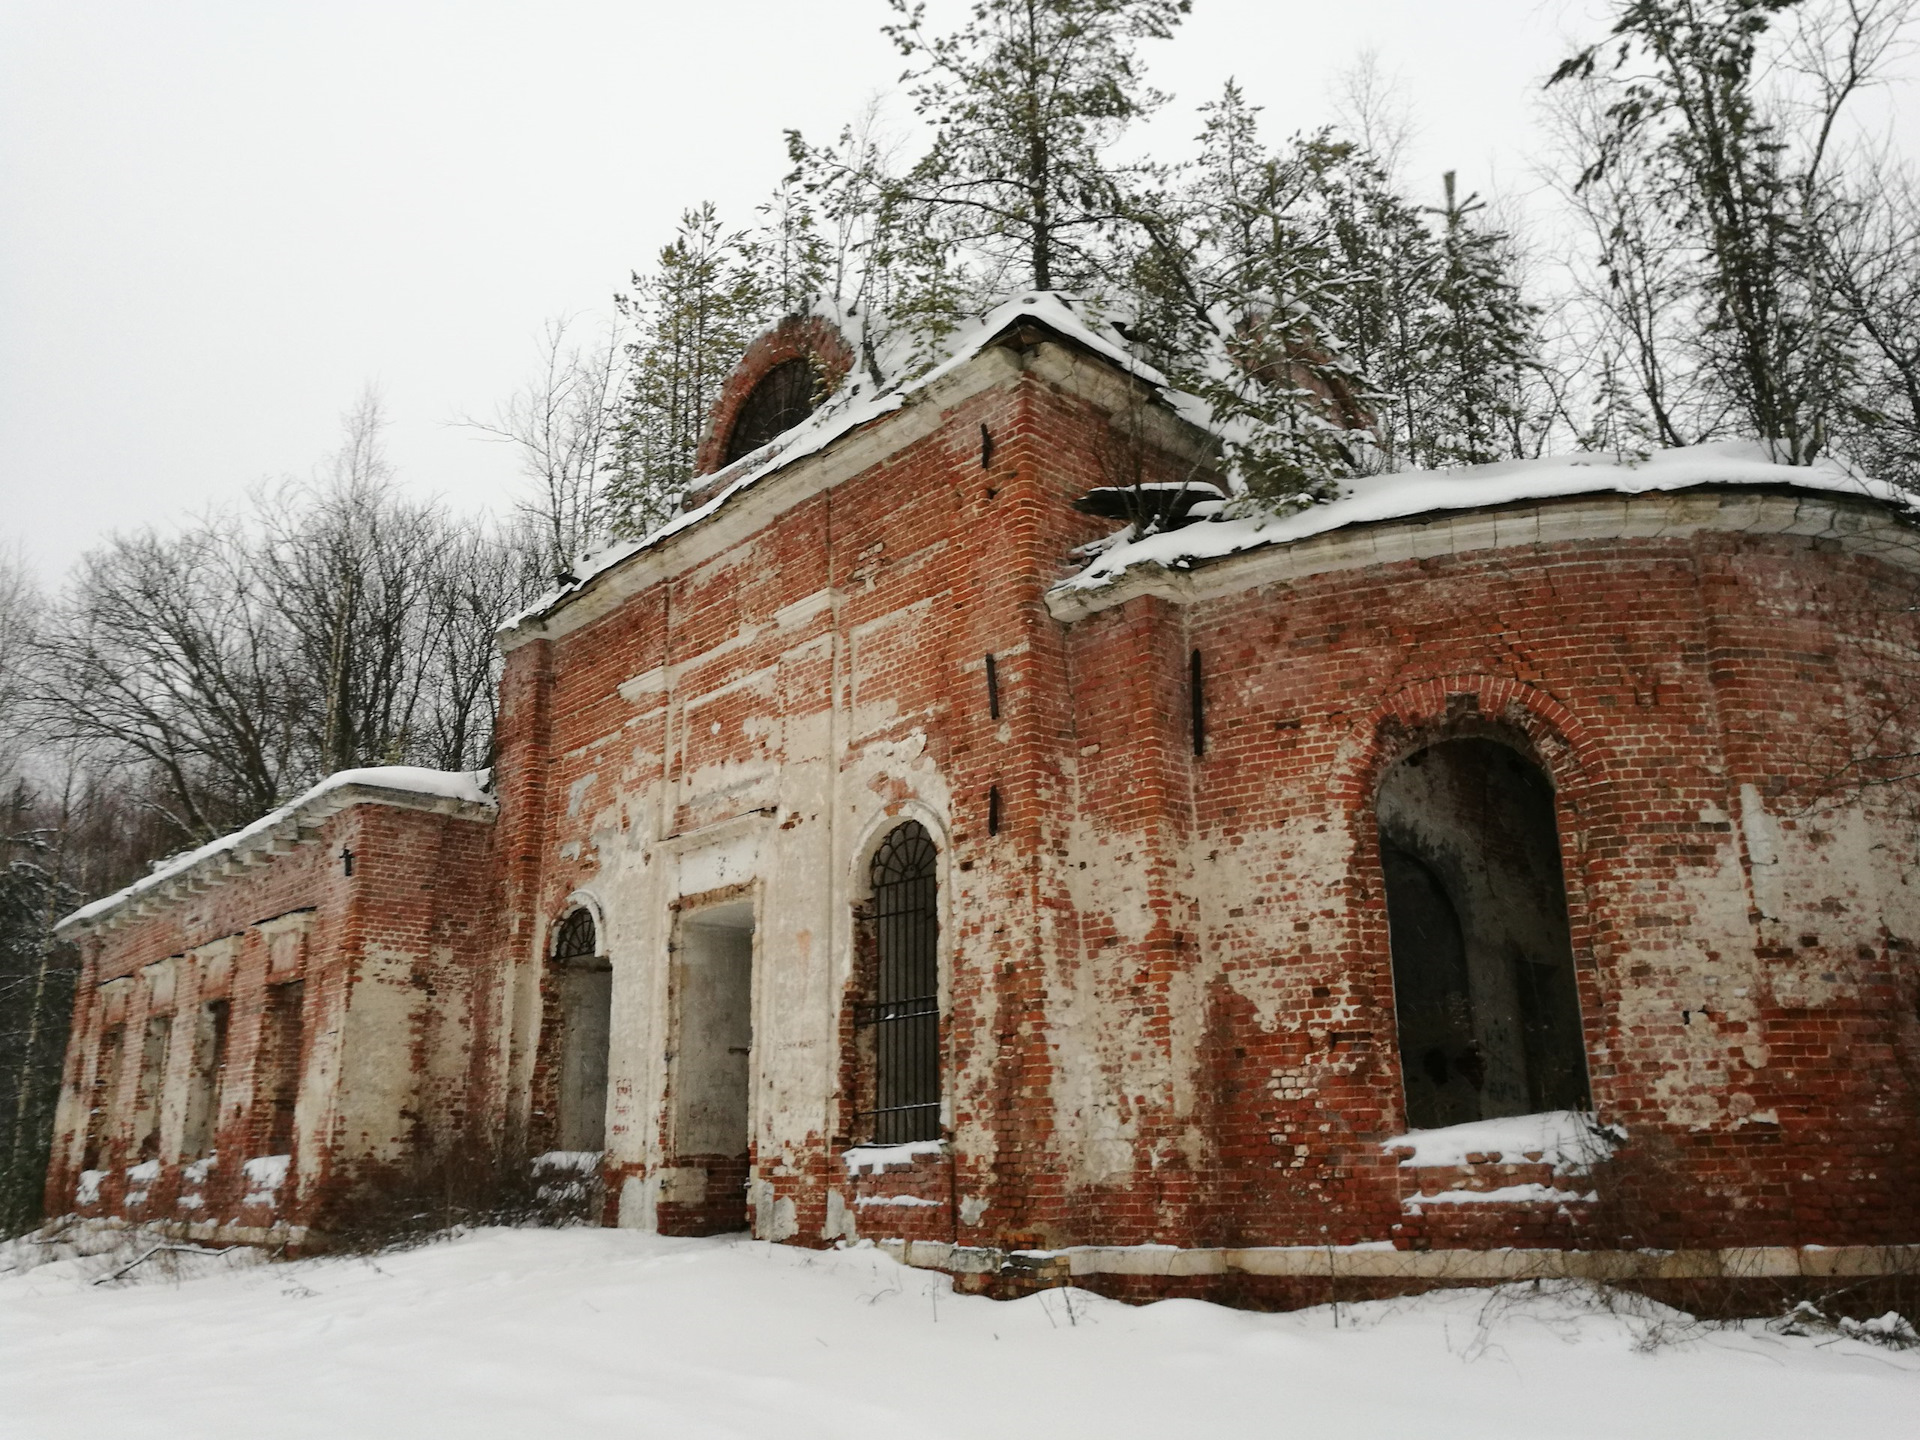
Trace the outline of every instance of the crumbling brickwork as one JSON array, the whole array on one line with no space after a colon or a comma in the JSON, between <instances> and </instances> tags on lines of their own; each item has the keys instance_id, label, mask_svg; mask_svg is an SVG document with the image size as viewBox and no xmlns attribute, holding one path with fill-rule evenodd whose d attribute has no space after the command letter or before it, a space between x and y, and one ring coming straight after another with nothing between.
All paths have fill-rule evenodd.
<instances>
[{"instance_id":1,"label":"crumbling brickwork","mask_svg":"<svg viewBox=\"0 0 1920 1440\"><path fill-rule=\"evenodd\" d=\"M463 1126L553 1149L561 1056L553 939L569 913L590 910L611 979L602 1172L613 1222L692 1233L735 1225L804 1245L871 1237L992 1254L1097 1246L1116 1294L1161 1283L1115 1247L1180 1246L1312 1299L1285 1246L1443 1251L1901 1244L1920 1239L1912 830L1895 788L1853 784L1848 764L1916 680L1910 568L1831 536L1895 524L1866 501L1743 490L1550 499L1441 517L1403 517L1082 594L1057 587L1111 527L1071 503L1121 470L1169 482L1208 474L1208 445L1116 365L1028 322L869 420L738 487L698 523L624 556L507 631L493 823L364 804L329 820L322 839L92 940L52 1195L71 1207L82 1168L104 1172L96 1207L145 1215L182 1203L163 1177L136 1208L123 1192L137 1126L115 1118L87 1166L87 1098L105 1056L132 1115L146 1017L167 1011L177 1037L215 992L233 997L220 1135L263 1123L256 1058L272 985L304 978L307 1090L297 1105L293 1220L335 1173ZM1503 1093L1586 1098L1612 1137L1578 1174L1540 1155L1485 1152L1446 1167L1406 1165L1408 1116L1381 840L1383 778L1430 746L1461 739L1493 747L1550 800L1558 869L1507 835L1503 875L1535 874L1564 917L1461 928L1466 940L1570 968L1566 992L1521 969L1531 1000L1487 1001L1507 971L1475 959L1480 1008L1435 1079L1519 1066ZM937 848L939 1140L872 1149L869 1027L890 1023L861 964L872 856L908 820ZM432 998L356 1024L355 990L430 985ZM294 915L302 961L281 964L262 918ZM261 1221L230 1189L202 1203L237 1225ZM1499 1025L1535 1027L1488 1060ZM343 845L369 858L350 881L337 872ZM182 1097L193 1047L173 1045Z\"/></svg>"},{"instance_id":2,"label":"crumbling brickwork","mask_svg":"<svg viewBox=\"0 0 1920 1440\"><path fill-rule=\"evenodd\" d=\"M50 1209L181 1222L202 1238L288 1238L387 1167L463 1136L491 1108L486 1057L493 1044L487 973L491 815L446 804L436 811L347 791L357 801L309 825L292 819L252 863L82 937L83 966L49 1181ZM146 1036L165 1026L156 1125L142 1125L141 1077L107 1035Z\"/></svg>"}]
</instances>

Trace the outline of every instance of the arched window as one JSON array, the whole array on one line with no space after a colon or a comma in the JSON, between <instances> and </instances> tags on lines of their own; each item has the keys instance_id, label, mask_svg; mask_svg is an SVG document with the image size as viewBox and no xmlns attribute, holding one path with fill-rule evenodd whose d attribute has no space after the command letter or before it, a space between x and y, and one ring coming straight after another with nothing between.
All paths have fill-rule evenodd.
<instances>
[{"instance_id":1,"label":"arched window","mask_svg":"<svg viewBox=\"0 0 1920 1440\"><path fill-rule=\"evenodd\" d=\"M722 465L730 464L806 419L815 407L816 378L812 364L806 359L792 359L773 367L759 380L740 407L732 423Z\"/></svg>"},{"instance_id":2,"label":"arched window","mask_svg":"<svg viewBox=\"0 0 1920 1440\"><path fill-rule=\"evenodd\" d=\"M568 914L557 929L553 949L553 957L557 963L594 958L597 954L597 933L592 913L584 908L577 908Z\"/></svg>"},{"instance_id":3,"label":"arched window","mask_svg":"<svg viewBox=\"0 0 1920 1440\"><path fill-rule=\"evenodd\" d=\"M885 838L871 862L871 1000L860 1007L859 1019L868 1030L871 1077L863 1138L879 1145L938 1139L940 1131L940 1093L937 851L923 826L908 820Z\"/></svg>"},{"instance_id":4,"label":"arched window","mask_svg":"<svg viewBox=\"0 0 1920 1440\"><path fill-rule=\"evenodd\" d=\"M599 950L596 924L590 910L576 907L556 929L551 956L552 988L557 1004L558 1033L556 1051L558 1089L555 1149L586 1153L604 1149L610 1036L611 966Z\"/></svg>"},{"instance_id":5,"label":"arched window","mask_svg":"<svg viewBox=\"0 0 1920 1440\"><path fill-rule=\"evenodd\" d=\"M1399 1047L1409 1127L1430 1128L1514 1114L1588 1107L1588 1081L1551 784L1540 768L1512 747L1485 738L1465 738L1439 742L1397 761L1382 781L1376 806L1389 926Z\"/></svg>"}]
</instances>

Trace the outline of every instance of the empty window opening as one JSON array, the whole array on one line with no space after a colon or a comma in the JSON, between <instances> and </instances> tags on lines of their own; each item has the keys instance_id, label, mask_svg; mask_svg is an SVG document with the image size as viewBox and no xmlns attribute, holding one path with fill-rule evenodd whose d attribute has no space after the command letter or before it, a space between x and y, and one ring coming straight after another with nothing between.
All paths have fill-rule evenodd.
<instances>
[{"instance_id":1,"label":"empty window opening","mask_svg":"<svg viewBox=\"0 0 1920 1440\"><path fill-rule=\"evenodd\" d=\"M553 981L559 1004L557 1149L590 1153L605 1150L611 1014L611 964L600 951L593 915L585 909L576 909L563 921L556 934L553 955Z\"/></svg>"},{"instance_id":2,"label":"empty window opening","mask_svg":"<svg viewBox=\"0 0 1920 1440\"><path fill-rule=\"evenodd\" d=\"M87 1139L83 1153L83 1170L103 1169L115 1137L115 1108L118 1102L121 1061L124 1048L124 1027L116 1025L106 1030L102 1037L94 1078L88 1113Z\"/></svg>"},{"instance_id":3,"label":"empty window opening","mask_svg":"<svg viewBox=\"0 0 1920 1440\"><path fill-rule=\"evenodd\" d=\"M812 364L806 359L793 359L775 366L762 377L741 405L730 430L723 464L731 464L806 419L815 408L817 383Z\"/></svg>"},{"instance_id":4,"label":"empty window opening","mask_svg":"<svg viewBox=\"0 0 1920 1440\"><path fill-rule=\"evenodd\" d=\"M186 1095L182 1156L188 1160L204 1159L214 1154L220 1102L226 1070L230 1004L223 998L201 1005L195 1017L192 1062Z\"/></svg>"},{"instance_id":5,"label":"empty window opening","mask_svg":"<svg viewBox=\"0 0 1920 1440\"><path fill-rule=\"evenodd\" d=\"M856 1126L863 1140L881 1145L936 1139L940 1136L941 1074L939 1046L937 850L924 827L910 820L891 831L873 858L871 873L871 981L868 1000L855 1013L869 1083L862 1086L864 1104ZM998 829L998 789L990 792L991 828Z\"/></svg>"},{"instance_id":6,"label":"empty window opening","mask_svg":"<svg viewBox=\"0 0 1920 1440\"><path fill-rule=\"evenodd\" d=\"M134 1101L132 1139L136 1160L145 1161L158 1158L160 1149L162 1098L165 1084L172 1025L171 1016L152 1016L146 1023L142 1046L140 1067Z\"/></svg>"},{"instance_id":7,"label":"empty window opening","mask_svg":"<svg viewBox=\"0 0 1920 1440\"><path fill-rule=\"evenodd\" d=\"M689 1191L686 1213L676 1224L683 1233L718 1233L744 1228L750 1151L750 1090L752 1073L754 924L751 904L738 902L696 912L682 919L671 977L674 997L672 1074L670 1080L671 1141L677 1168L705 1173L697 1200Z\"/></svg>"},{"instance_id":8,"label":"empty window opening","mask_svg":"<svg viewBox=\"0 0 1920 1440\"><path fill-rule=\"evenodd\" d=\"M259 1153L269 1155L292 1154L296 1135L295 1116L299 1090L303 1024L304 984L303 980L268 986L266 1007L263 1019L259 1072L261 1077L259 1093L264 1109L264 1147Z\"/></svg>"},{"instance_id":9,"label":"empty window opening","mask_svg":"<svg viewBox=\"0 0 1920 1440\"><path fill-rule=\"evenodd\" d=\"M1588 1081L1551 784L1539 767L1509 745L1471 737L1434 744L1397 762L1382 782L1376 808L1386 893L1400 1054L1409 1127L1431 1128L1514 1114L1588 1107Z\"/></svg>"}]
</instances>

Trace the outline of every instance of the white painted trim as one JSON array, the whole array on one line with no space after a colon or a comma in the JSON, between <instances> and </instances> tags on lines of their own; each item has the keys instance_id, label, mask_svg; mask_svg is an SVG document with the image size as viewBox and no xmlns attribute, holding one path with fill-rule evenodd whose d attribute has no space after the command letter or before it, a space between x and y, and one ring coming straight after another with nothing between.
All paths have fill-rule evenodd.
<instances>
[{"instance_id":1,"label":"white painted trim","mask_svg":"<svg viewBox=\"0 0 1920 1440\"><path fill-rule=\"evenodd\" d=\"M1543 1279L1623 1281L1872 1277L1920 1272L1920 1244L1873 1246L1742 1247L1684 1250L1445 1249L1401 1250L1389 1246L1198 1248L1155 1246L1072 1247L1054 1251L1011 1252L932 1241L879 1240L875 1245L908 1266L974 1274L1051 1269L1066 1276L1109 1275L1179 1278L1232 1274L1329 1279L1394 1279L1490 1283Z\"/></svg>"},{"instance_id":2,"label":"white painted trim","mask_svg":"<svg viewBox=\"0 0 1920 1440\"><path fill-rule=\"evenodd\" d=\"M1716 485L1680 491L1592 495L1417 516L1353 526L1296 541L1253 548L1177 570L1143 564L1098 591L1056 586L1045 598L1053 618L1066 624L1148 594L1179 604L1194 604L1261 587L1371 566L1497 550L1519 551L1578 541L1688 538L1701 533L1748 533L1833 539L1850 552L1868 554L1908 568L1920 569L1920 543L1912 530L1878 502L1831 493L1784 494L1774 491Z\"/></svg>"}]
</instances>

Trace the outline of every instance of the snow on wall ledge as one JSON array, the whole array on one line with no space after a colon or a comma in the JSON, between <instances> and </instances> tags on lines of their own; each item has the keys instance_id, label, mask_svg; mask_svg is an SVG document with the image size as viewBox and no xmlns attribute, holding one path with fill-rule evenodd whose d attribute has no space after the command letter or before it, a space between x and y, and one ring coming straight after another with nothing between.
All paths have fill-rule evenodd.
<instances>
[{"instance_id":1,"label":"snow on wall ledge","mask_svg":"<svg viewBox=\"0 0 1920 1440\"><path fill-rule=\"evenodd\" d=\"M1593 1116L1581 1112L1560 1110L1483 1120L1428 1130L1416 1130L1380 1142L1381 1150L1398 1156L1402 1168L1457 1167L1469 1164L1472 1157L1515 1163L1526 1161L1551 1165L1556 1174L1586 1175L1593 1166L1611 1157L1615 1145L1625 1138L1624 1131L1597 1123Z\"/></svg>"},{"instance_id":2,"label":"snow on wall ledge","mask_svg":"<svg viewBox=\"0 0 1920 1440\"><path fill-rule=\"evenodd\" d=\"M604 573L711 518L743 491L897 410L989 348L995 341L1022 322L1035 322L1156 389L1171 408L1198 424L1207 423L1204 404L1172 388L1165 375L1130 354L1122 338L1076 308L1074 296L1052 291L1032 291L1012 297L962 325L947 339L947 356L931 368L894 385L878 389L858 365L840 391L797 425L698 483L713 492L704 503L673 517L644 537L619 541L578 557L566 582L502 622L498 633L507 638L564 608Z\"/></svg>"},{"instance_id":3,"label":"snow on wall ledge","mask_svg":"<svg viewBox=\"0 0 1920 1440\"><path fill-rule=\"evenodd\" d=\"M1528 502L1608 493L1630 495L1714 487L1780 488L1864 498L1907 512L1912 504L1895 486L1856 475L1836 465L1790 466L1774 462L1762 446L1745 441L1659 451L1644 459L1599 453L1500 463L1442 471L1409 471L1352 480L1338 499L1283 514L1259 513L1227 517L1228 505L1201 505L1193 513L1214 512L1205 521L1174 531L1111 544L1078 573L1052 588L1048 602L1065 619L1123 597L1107 594L1131 576L1186 571L1264 547L1283 547L1344 529Z\"/></svg>"},{"instance_id":4,"label":"snow on wall ledge","mask_svg":"<svg viewBox=\"0 0 1920 1440\"><path fill-rule=\"evenodd\" d=\"M61 939L101 920L139 898L156 898L164 888L208 864L232 859L251 849L271 846L276 834L304 823L312 824L352 804L361 803L471 807L491 813L496 803L487 788L490 771L450 772L411 766L349 768L328 776L291 801L254 822L198 848L160 861L150 874L69 914L54 927Z\"/></svg>"}]
</instances>

